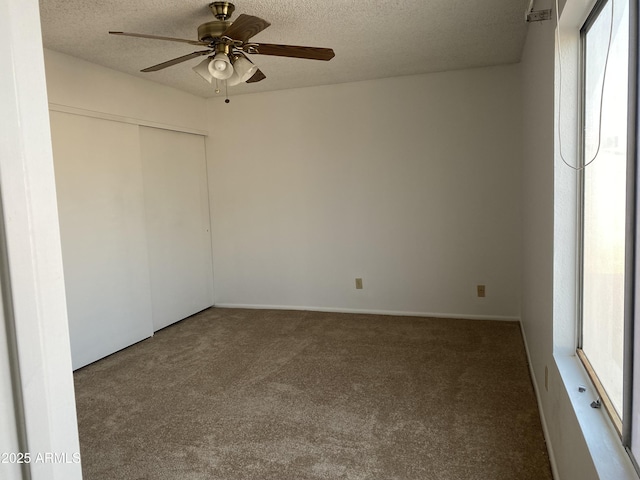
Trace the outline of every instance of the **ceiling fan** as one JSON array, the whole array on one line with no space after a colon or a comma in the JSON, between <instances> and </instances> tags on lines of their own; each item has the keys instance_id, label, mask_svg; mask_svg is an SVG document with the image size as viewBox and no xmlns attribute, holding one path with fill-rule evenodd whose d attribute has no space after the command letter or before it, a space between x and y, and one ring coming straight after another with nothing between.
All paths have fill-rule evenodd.
<instances>
[{"instance_id":1,"label":"ceiling fan","mask_svg":"<svg viewBox=\"0 0 640 480\"><path fill-rule=\"evenodd\" d=\"M192 40L144 34L110 31L109 34L153 39L185 43L207 48L140 70L143 72L151 72L160 70L206 54L208 58L192 69L211 84L215 80L226 81L226 85L233 86L242 82L253 83L263 80L267 77L247 58L246 54L268 55L328 61L335 56L334 50L327 48L309 47L250 42L251 38L268 27L270 23L258 17L242 14L234 22L228 21L235 9L234 4L222 1L216 1L208 5L216 19L198 26L198 40Z\"/></svg>"}]
</instances>

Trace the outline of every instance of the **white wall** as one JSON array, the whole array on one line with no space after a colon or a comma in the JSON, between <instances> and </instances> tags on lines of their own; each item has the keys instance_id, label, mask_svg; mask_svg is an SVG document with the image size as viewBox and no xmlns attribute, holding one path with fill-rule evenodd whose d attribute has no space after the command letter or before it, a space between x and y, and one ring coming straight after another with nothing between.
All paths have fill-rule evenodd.
<instances>
[{"instance_id":1,"label":"white wall","mask_svg":"<svg viewBox=\"0 0 640 480\"><path fill-rule=\"evenodd\" d=\"M183 128L206 130L206 109L202 98L150 81L129 75L57 52L45 49L45 64L49 102L52 108L63 107L74 107L89 112L118 115L129 119L166 125L179 130Z\"/></svg>"},{"instance_id":2,"label":"white wall","mask_svg":"<svg viewBox=\"0 0 640 480\"><path fill-rule=\"evenodd\" d=\"M538 390L556 470L562 480L598 478L565 388L553 357L554 199L554 22L541 22L530 25L522 63L523 93L522 216L523 237L522 256L522 321ZM549 370L548 388L545 388L545 366Z\"/></svg>"},{"instance_id":3,"label":"white wall","mask_svg":"<svg viewBox=\"0 0 640 480\"><path fill-rule=\"evenodd\" d=\"M208 147L211 184L216 305L275 306L414 313L476 317L519 317L520 265L520 163L521 147L519 66L505 66L232 97L230 105L218 99L209 99L210 137ZM475 285L486 284L487 298L477 299ZM363 277L364 290L355 290L354 278Z\"/></svg>"}]
</instances>

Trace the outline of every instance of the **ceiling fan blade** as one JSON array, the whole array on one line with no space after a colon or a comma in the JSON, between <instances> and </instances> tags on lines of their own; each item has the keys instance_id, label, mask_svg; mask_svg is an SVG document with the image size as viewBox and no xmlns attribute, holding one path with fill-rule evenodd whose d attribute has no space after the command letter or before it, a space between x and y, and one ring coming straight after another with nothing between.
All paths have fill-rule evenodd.
<instances>
[{"instance_id":1,"label":"ceiling fan blade","mask_svg":"<svg viewBox=\"0 0 640 480\"><path fill-rule=\"evenodd\" d=\"M251 78L250 78L245 82L248 83L255 83L265 79L267 77L258 69Z\"/></svg>"},{"instance_id":2,"label":"ceiling fan blade","mask_svg":"<svg viewBox=\"0 0 640 480\"><path fill-rule=\"evenodd\" d=\"M231 38L235 40L239 40L244 43L263 30L270 26L269 22L258 17L249 15L241 14L224 33L223 35Z\"/></svg>"},{"instance_id":3,"label":"ceiling fan blade","mask_svg":"<svg viewBox=\"0 0 640 480\"><path fill-rule=\"evenodd\" d=\"M185 43L195 45L207 46L209 43L198 41L194 41L190 40L171 37L158 36L154 35L143 34L122 32L113 31L109 31L109 34L134 37L152 39L169 41Z\"/></svg>"},{"instance_id":4,"label":"ceiling fan blade","mask_svg":"<svg viewBox=\"0 0 640 480\"><path fill-rule=\"evenodd\" d=\"M193 53L179 57L173 59L141 70L141 72L148 72L157 71L168 67L191 59L196 57L213 53L212 50L204 50L200 51L194 52Z\"/></svg>"},{"instance_id":5,"label":"ceiling fan blade","mask_svg":"<svg viewBox=\"0 0 640 480\"><path fill-rule=\"evenodd\" d=\"M271 44L262 44L264 43L255 44L251 43L243 47L247 53L252 54L270 55L297 58L320 60L328 61L336 55L333 50L329 48L325 48L298 46Z\"/></svg>"}]
</instances>

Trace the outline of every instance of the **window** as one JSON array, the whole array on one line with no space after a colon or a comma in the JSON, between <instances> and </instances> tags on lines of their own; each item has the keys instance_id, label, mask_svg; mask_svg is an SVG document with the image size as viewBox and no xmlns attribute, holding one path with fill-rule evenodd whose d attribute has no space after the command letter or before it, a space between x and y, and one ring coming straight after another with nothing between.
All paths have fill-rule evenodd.
<instances>
[{"instance_id":1,"label":"window","mask_svg":"<svg viewBox=\"0 0 640 480\"><path fill-rule=\"evenodd\" d=\"M628 1L622 0L599 1L581 31L583 76L582 156L585 167L581 173L581 219L582 285L580 299L581 325L578 352L599 391L601 398L620 434L624 420L625 301L625 286L627 231L627 136L629 24Z\"/></svg>"},{"instance_id":2,"label":"window","mask_svg":"<svg viewBox=\"0 0 640 480\"><path fill-rule=\"evenodd\" d=\"M632 0L567 0L561 15L557 7L556 106L556 141L557 167L554 177L554 356L598 474L603 478L638 479L640 454L640 323L633 320L640 317L640 233L637 160L638 156L638 26L640 4ZM583 390L579 387L585 376L572 353L577 345L578 354L594 382ZM605 408L591 410L589 406L599 396ZM606 423L609 416L613 419L618 431ZM609 56L605 75L607 52Z\"/></svg>"}]
</instances>

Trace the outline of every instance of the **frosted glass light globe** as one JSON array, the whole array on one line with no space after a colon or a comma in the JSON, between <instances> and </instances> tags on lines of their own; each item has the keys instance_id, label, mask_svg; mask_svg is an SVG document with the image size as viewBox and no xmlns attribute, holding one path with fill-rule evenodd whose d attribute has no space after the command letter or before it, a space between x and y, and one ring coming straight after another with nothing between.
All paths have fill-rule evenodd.
<instances>
[{"instance_id":1,"label":"frosted glass light globe","mask_svg":"<svg viewBox=\"0 0 640 480\"><path fill-rule=\"evenodd\" d=\"M224 53L217 53L209 64L208 70L214 78L221 80L226 80L231 77L234 71L233 67L228 56Z\"/></svg>"}]
</instances>

